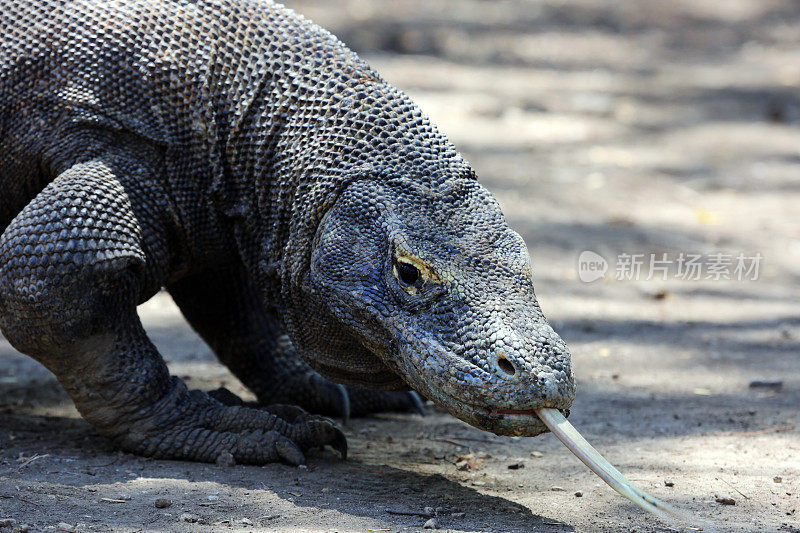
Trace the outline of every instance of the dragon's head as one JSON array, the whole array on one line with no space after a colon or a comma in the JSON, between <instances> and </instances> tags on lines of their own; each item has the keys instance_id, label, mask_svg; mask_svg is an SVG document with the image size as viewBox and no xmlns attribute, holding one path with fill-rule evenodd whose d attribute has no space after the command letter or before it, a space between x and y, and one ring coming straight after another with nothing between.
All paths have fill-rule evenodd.
<instances>
[{"instance_id":1,"label":"dragon's head","mask_svg":"<svg viewBox=\"0 0 800 533\"><path fill-rule=\"evenodd\" d=\"M471 176L435 186L411 179L357 181L349 185L320 222L312 248L310 264L304 282L304 296L315 303L305 317L302 339L294 341L311 364L329 378L366 387L398 388L406 383L459 418L479 428L506 435L536 435L546 430L532 410L542 406L567 410L573 402L575 388L568 348L547 322L534 294L530 257L522 237L509 228L495 198Z\"/></svg>"}]
</instances>

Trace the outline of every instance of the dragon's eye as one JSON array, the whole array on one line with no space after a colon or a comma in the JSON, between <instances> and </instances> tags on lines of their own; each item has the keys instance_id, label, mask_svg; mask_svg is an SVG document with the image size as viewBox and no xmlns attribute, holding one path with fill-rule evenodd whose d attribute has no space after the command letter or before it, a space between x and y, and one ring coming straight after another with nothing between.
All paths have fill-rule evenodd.
<instances>
[{"instance_id":1,"label":"dragon's eye","mask_svg":"<svg viewBox=\"0 0 800 533\"><path fill-rule=\"evenodd\" d=\"M404 284L408 286L414 285L421 278L421 274L417 267L409 262L401 260L395 261L394 270L395 276Z\"/></svg>"}]
</instances>

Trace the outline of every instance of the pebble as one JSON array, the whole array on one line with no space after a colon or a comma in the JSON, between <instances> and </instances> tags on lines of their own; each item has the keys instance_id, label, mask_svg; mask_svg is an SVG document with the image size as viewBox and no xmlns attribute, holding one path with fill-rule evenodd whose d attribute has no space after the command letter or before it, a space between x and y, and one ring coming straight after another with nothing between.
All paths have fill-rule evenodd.
<instances>
[{"instance_id":1,"label":"pebble","mask_svg":"<svg viewBox=\"0 0 800 533\"><path fill-rule=\"evenodd\" d=\"M9 518L2 518L4 519L0 519L0 528L8 527L12 527L16 524L16 520Z\"/></svg>"},{"instance_id":2,"label":"pebble","mask_svg":"<svg viewBox=\"0 0 800 533\"><path fill-rule=\"evenodd\" d=\"M169 500L167 499L156 499L153 505L157 508L162 509L170 507L173 503Z\"/></svg>"},{"instance_id":3,"label":"pebble","mask_svg":"<svg viewBox=\"0 0 800 533\"><path fill-rule=\"evenodd\" d=\"M716 497L715 501L718 503L725 505L735 505L735 501L734 499L730 497L725 496L723 497Z\"/></svg>"},{"instance_id":4,"label":"pebble","mask_svg":"<svg viewBox=\"0 0 800 533\"><path fill-rule=\"evenodd\" d=\"M31 527L27 524L21 524L17 526L12 530L12 533L28 533Z\"/></svg>"},{"instance_id":5,"label":"pebble","mask_svg":"<svg viewBox=\"0 0 800 533\"><path fill-rule=\"evenodd\" d=\"M583 493L580 491L576 491L574 494L575 497L579 497L579 498L583 496Z\"/></svg>"},{"instance_id":6,"label":"pebble","mask_svg":"<svg viewBox=\"0 0 800 533\"><path fill-rule=\"evenodd\" d=\"M184 513L179 516L179 521L190 523L195 523L199 520L197 516L190 513Z\"/></svg>"},{"instance_id":7,"label":"pebble","mask_svg":"<svg viewBox=\"0 0 800 533\"><path fill-rule=\"evenodd\" d=\"M531 456L535 458L539 458L543 457L544 454L542 452L536 451L532 451L530 454Z\"/></svg>"},{"instance_id":8,"label":"pebble","mask_svg":"<svg viewBox=\"0 0 800 533\"><path fill-rule=\"evenodd\" d=\"M56 526L56 528L60 531L67 531L65 532L75 531L75 527L71 524L64 522L59 522Z\"/></svg>"},{"instance_id":9,"label":"pebble","mask_svg":"<svg viewBox=\"0 0 800 533\"><path fill-rule=\"evenodd\" d=\"M659 300L667 298L671 293L668 291L664 289L660 289L652 294L652 298Z\"/></svg>"},{"instance_id":10,"label":"pebble","mask_svg":"<svg viewBox=\"0 0 800 533\"><path fill-rule=\"evenodd\" d=\"M668 487L673 487L675 483L674 482L673 480L669 479L665 479L664 482L665 486Z\"/></svg>"},{"instance_id":11,"label":"pebble","mask_svg":"<svg viewBox=\"0 0 800 533\"><path fill-rule=\"evenodd\" d=\"M776 483L782 483L782 477L780 476L776 476L773 478L773 482Z\"/></svg>"},{"instance_id":12,"label":"pebble","mask_svg":"<svg viewBox=\"0 0 800 533\"><path fill-rule=\"evenodd\" d=\"M424 508L424 514L429 515L433 515L435 514L435 510L433 507L427 506L425 507Z\"/></svg>"},{"instance_id":13,"label":"pebble","mask_svg":"<svg viewBox=\"0 0 800 533\"><path fill-rule=\"evenodd\" d=\"M438 523L436 519L435 518L431 518L425 522L423 527L425 528L423 529L438 529Z\"/></svg>"},{"instance_id":14,"label":"pebble","mask_svg":"<svg viewBox=\"0 0 800 533\"><path fill-rule=\"evenodd\" d=\"M229 452L221 452L216 459L216 464L220 466L227 467L231 467L237 465L234 456Z\"/></svg>"},{"instance_id":15,"label":"pebble","mask_svg":"<svg viewBox=\"0 0 800 533\"><path fill-rule=\"evenodd\" d=\"M252 526L253 524L253 522L247 518L242 518L239 522L244 525L248 526Z\"/></svg>"},{"instance_id":16,"label":"pebble","mask_svg":"<svg viewBox=\"0 0 800 533\"><path fill-rule=\"evenodd\" d=\"M454 512L450 515L454 518L463 518L465 517L465 513L463 512Z\"/></svg>"},{"instance_id":17,"label":"pebble","mask_svg":"<svg viewBox=\"0 0 800 533\"><path fill-rule=\"evenodd\" d=\"M524 463L518 462L507 465L507 468L511 470L516 470L520 469L525 468L525 467Z\"/></svg>"},{"instance_id":18,"label":"pebble","mask_svg":"<svg viewBox=\"0 0 800 533\"><path fill-rule=\"evenodd\" d=\"M217 501L219 500L219 496L215 494L213 495L208 495L207 498L210 501Z\"/></svg>"},{"instance_id":19,"label":"pebble","mask_svg":"<svg viewBox=\"0 0 800 533\"><path fill-rule=\"evenodd\" d=\"M457 470L462 471L466 471L470 469L469 461L465 460L461 460L456 462L456 466Z\"/></svg>"},{"instance_id":20,"label":"pebble","mask_svg":"<svg viewBox=\"0 0 800 533\"><path fill-rule=\"evenodd\" d=\"M550 488L550 491L563 492L565 492L565 489L559 486L554 486Z\"/></svg>"}]
</instances>

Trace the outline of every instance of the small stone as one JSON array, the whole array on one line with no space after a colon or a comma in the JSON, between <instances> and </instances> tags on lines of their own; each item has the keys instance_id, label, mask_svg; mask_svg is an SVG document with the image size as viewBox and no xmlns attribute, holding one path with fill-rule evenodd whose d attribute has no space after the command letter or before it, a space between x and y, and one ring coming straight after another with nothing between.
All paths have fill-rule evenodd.
<instances>
[{"instance_id":1,"label":"small stone","mask_svg":"<svg viewBox=\"0 0 800 533\"><path fill-rule=\"evenodd\" d=\"M216 459L216 464L220 466L227 467L231 467L237 465L234 456L229 452L226 451L219 454Z\"/></svg>"},{"instance_id":2,"label":"small stone","mask_svg":"<svg viewBox=\"0 0 800 533\"><path fill-rule=\"evenodd\" d=\"M165 499L161 498L160 499L156 499L154 503L154 506L159 509L164 509L169 507L173 504L172 503L169 499Z\"/></svg>"},{"instance_id":3,"label":"small stone","mask_svg":"<svg viewBox=\"0 0 800 533\"><path fill-rule=\"evenodd\" d=\"M780 476L776 476L773 478L773 482L776 483L782 483L782 477Z\"/></svg>"},{"instance_id":4,"label":"small stone","mask_svg":"<svg viewBox=\"0 0 800 533\"><path fill-rule=\"evenodd\" d=\"M219 496L215 494L211 495L208 495L207 498L210 501L217 501L219 500Z\"/></svg>"},{"instance_id":5,"label":"small stone","mask_svg":"<svg viewBox=\"0 0 800 533\"><path fill-rule=\"evenodd\" d=\"M239 522L244 525L248 526L252 526L253 524L253 522L247 518L242 518Z\"/></svg>"},{"instance_id":6,"label":"small stone","mask_svg":"<svg viewBox=\"0 0 800 533\"><path fill-rule=\"evenodd\" d=\"M525 468L525 467L524 463L518 462L510 464L506 467L511 470L516 470L520 469Z\"/></svg>"},{"instance_id":7,"label":"small stone","mask_svg":"<svg viewBox=\"0 0 800 533\"><path fill-rule=\"evenodd\" d=\"M574 496L579 498L583 496L583 493L580 491L576 491L574 494Z\"/></svg>"},{"instance_id":8,"label":"small stone","mask_svg":"<svg viewBox=\"0 0 800 533\"><path fill-rule=\"evenodd\" d=\"M724 496L722 497L716 497L715 501L723 505L735 505L735 500L730 497Z\"/></svg>"},{"instance_id":9,"label":"small stone","mask_svg":"<svg viewBox=\"0 0 800 533\"><path fill-rule=\"evenodd\" d=\"M423 527L425 528L423 529L438 529L438 523L436 519L437 518L431 518L425 522Z\"/></svg>"},{"instance_id":10,"label":"small stone","mask_svg":"<svg viewBox=\"0 0 800 533\"><path fill-rule=\"evenodd\" d=\"M475 480L471 482L473 486L485 486L487 482L479 480Z\"/></svg>"},{"instance_id":11,"label":"small stone","mask_svg":"<svg viewBox=\"0 0 800 533\"><path fill-rule=\"evenodd\" d=\"M64 522L59 522L56 526L57 530L64 532L68 532L75 531L75 527L71 524Z\"/></svg>"},{"instance_id":12,"label":"small stone","mask_svg":"<svg viewBox=\"0 0 800 533\"><path fill-rule=\"evenodd\" d=\"M190 513L184 513L179 516L179 521L190 523L195 523L199 520L197 516Z\"/></svg>"},{"instance_id":13,"label":"small stone","mask_svg":"<svg viewBox=\"0 0 800 533\"><path fill-rule=\"evenodd\" d=\"M550 491L561 492L565 492L565 489L559 486L554 486L550 488Z\"/></svg>"},{"instance_id":14,"label":"small stone","mask_svg":"<svg viewBox=\"0 0 800 533\"><path fill-rule=\"evenodd\" d=\"M0 528L11 527L15 525L16 524L16 520L9 518L4 518L0 519Z\"/></svg>"},{"instance_id":15,"label":"small stone","mask_svg":"<svg viewBox=\"0 0 800 533\"><path fill-rule=\"evenodd\" d=\"M463 518L465 517L465 513L463 512L454 512L451 514L452 518Z\"/></svg>"},{"instance_id":16,"label":"small stone","mask_svg":"<svg viewBox=\"0 0 800 533\"><path fill-rule=\"evenodd\" d=\"M670 479L665 479L664 482L665 486L668 487L674 487L674 481Z\"/></svg>"},{"instance_id":17,"label":"small stone","mask_svg":"<svg viewBox=\"0 0 800 533\"><path fill-rule=\"evenodd\" d=\"M456 466L457 470L462 471L468 471L470 468L469 462L466 460L460 460L456 462Z\"/></svg>"},{"instance_id":18,"label":"small stone","mask_svg":"<svg viewBox=\"0 0 800 533\"><path fill-rule=\"evenodd\" d=\"M529 454L533 457L536 458L542 458L544 454L541 452L537 451L533 451Z\"/></svg>"},{"instance_id":19,"label":"small stone","mask_svg":"<svg viewBox=\"0 0 800 533\"><path fill-rule=\"evenodd\" d=\"M425 506L423 512L424 510L424 514L431 516L435 514L435 511L433 507L427 506Z\"/></svg>"},{"instance_id":20,"label":"small stone","mask_svg":"<svg viewBox=\"0 0 800 533\"><path fill-rule=\"evenodd\" d=\"M12 530L12 533L28 533L31 527L27 524L21 524L17 526Z\"/></svg>"}]
</instances>

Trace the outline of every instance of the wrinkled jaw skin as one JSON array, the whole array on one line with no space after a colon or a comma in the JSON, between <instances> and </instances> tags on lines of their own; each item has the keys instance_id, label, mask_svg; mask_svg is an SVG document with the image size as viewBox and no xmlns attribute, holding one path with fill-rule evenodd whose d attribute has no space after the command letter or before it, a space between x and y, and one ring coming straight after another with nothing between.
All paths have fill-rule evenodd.
<instances>
[{"instance_id":1,"label":"wrinkled jaw skin","mask_svg":"<svg viewBox=\"0 0 800 533\"><path fill-rule=\"evenodd\" d=\"M508 226L494 197L471 177L457 177L442 184L422 185L402 179L392 182L358 184L349 188L323 220L315 241L310 268L312 295L333 315L347 334L402 378L404 382L470 425L501 435L533 436L548 430L533 411L542 406L567 411L574 400L575 386L568 347L545 320L534 293L530 257L523 239ZM338 358L347 367L347 353L317 355L329 361Z\"/></svg>"},{"instance_id":2,"label":"wrinkled jaw skin","mask_svg":"<svg viewBox=\"0 0 800 533\"><path fill-rule=\"evenodd\" d=\"M560 351L541 356L551 364L543 363L536 370L524 368L510 376L504 368L497 372L487 371L467 362L440 346L426 345L413 336L403 335L407 342L400 344L398 356L405 365L403 376L414 388L458 418L473 426L500 435L533 436L549 431L533 411L540 407L556 408L567 414L575 395L574 379L570 367L570 355L563 343L549 327L545 325L543 332L549 329L552 339L561 343ZM504 344L493 351L487 351L488 358L507 357L520 360L521 356Z\"/></svg>"}]
</instances>

